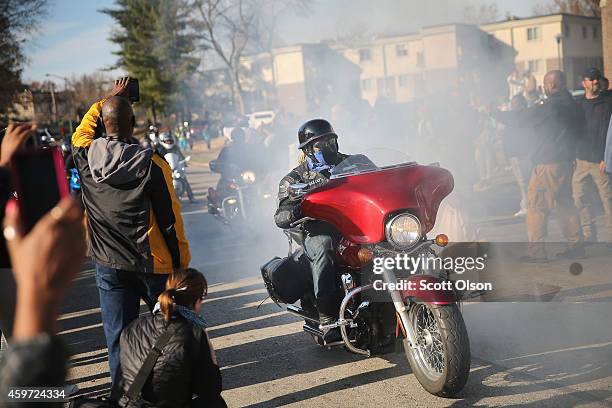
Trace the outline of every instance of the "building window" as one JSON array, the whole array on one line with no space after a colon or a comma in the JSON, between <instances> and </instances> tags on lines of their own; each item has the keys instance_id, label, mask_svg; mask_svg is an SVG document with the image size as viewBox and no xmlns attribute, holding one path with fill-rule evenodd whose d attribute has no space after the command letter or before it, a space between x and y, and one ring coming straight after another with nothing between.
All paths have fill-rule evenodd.
<instances>
[{"instance_id":1,"label":"building window","mask_svg":"<svg viewBox=\"0 0 612 408\"><path fill-rule=\"evenodd\" d=\"M540 60L529 60L528 62L527 60L528 69L530 72L535 73L539 73L540 71Z\"/></svg>"},{"instance_id":2,"label":"building window","mask_svg":"<svg viewBox=\"0 0 612 408\"><path fill-rule=\"evenodd\" d=\"M597 26L593 26L592 28L593 38L596 39L598 38L598 30Z\"/></svg>"},{"instance_id":3,"label":"building window","mask_svg":"<svg viewBox=\"0 0 612 408\"><path fill-rule=\"evenodd\" d=\"M386 92L385 91L385 82L384 78L378 78L377 81L377 90L379 94L383 94L383 96Z\"/></svg>"},{"instance_id":4,"label":"building window","mask_svg":"<svg viewBox=\"0 0 612 408\"><path fill-rule=\"evenodd\" d=\"M401 75L399 76L398 77L398 87L400 88L408 87L409 77L408 75Z\"/></svg>"},{"instance_id":5,"label":"building window","mask_svg":"<svg viewBox=\"0 0 612 408\"><path fill-rule=\"evenodd\" d=\"M408 49L406 45L404 44L399 44L395 46L396 52L396 56L399 57L404 57L408 55Z\"/></svg>"},{"instance_id":6,"label":"building window","mask_svg":"<svg viewBox=\"0 0 612 408\"><path fill-rule=\"evenodd\" d=\"M418 52L417 55L417 66L422 67L425 65L424 53L422 52Z\"/></svg>"},{"instance_id":7,"label":"building window","mask_svg":"<svg viewBox=\"0 0 612 408\"><path fill-rule=\"evenodd\" d=\"M567 38L571 37L570 36L570 28L569 24L565 23L564 26L564 36Z\"/></svg>"},{"instance_id":8,"label":"building window","mask_svg":"<svg viewBox=\"0 0 612 408\"><path fill-rule=\"evenodd\" d=\"M527 39L528 41L532 41L539 40L540 38L540 27L529 27L531 28L527 28Z\"/></svg>"},{"instance_id":9,"label":"building window","mask_svg":"<svg viewBox=\"0 0 612 408\"><path fill-rule=\"evenodd\" d=\"M369 49L363 49L359 50L359 60L360 62L373 60L372 59L371 50Z\"/></svg>"},{"instance_id":10,"label":"building window","mask_svg":"<svg viewBox=\"0 0 612 408\"><path fill-rule=\"evenodd\" d=\"M361 87L363 91L370 91L372 88L372 79L368 78L366 79L361 80Z\"/></svg>"},{"instance_id":11,"label":"building window","mask_svg":"<svg viewBox=\"0 0 612 408\"><path fill-rule=\"evenodd\" d=\"M583 39L587 39L588 31L587 33L587 28L584 24L582 27L582 35Z\"/></svg>"}]
</instances>

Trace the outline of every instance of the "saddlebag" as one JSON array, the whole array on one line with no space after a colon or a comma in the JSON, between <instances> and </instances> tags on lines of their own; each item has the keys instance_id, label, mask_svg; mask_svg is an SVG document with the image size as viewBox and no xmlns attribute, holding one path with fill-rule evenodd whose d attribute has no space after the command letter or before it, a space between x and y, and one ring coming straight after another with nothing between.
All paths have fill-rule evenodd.
<instances>
[{"instance_id":1,"label":"saddlebag","mask_svg":"<svg viewBox=\"0 0 612 408\"><path fill-rule=\"evenodd\" d=\"M262 277L268 292L274 302L290 304L295 302L311 289L312 291L312 278L309 265L304 256L295 259L294 257L287 257L283 258L275 257L261 267Z\"/></svg>"}]
</instances>

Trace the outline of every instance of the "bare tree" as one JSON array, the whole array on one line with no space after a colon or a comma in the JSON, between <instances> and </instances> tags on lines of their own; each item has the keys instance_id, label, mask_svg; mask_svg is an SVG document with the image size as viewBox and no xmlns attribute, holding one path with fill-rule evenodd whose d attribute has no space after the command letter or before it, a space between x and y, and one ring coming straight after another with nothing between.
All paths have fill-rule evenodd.
<instances>
[{"instance_id":1,"label":"bare tree","mask_svg":"<svg viewBox=\"0 0 612 408\"><path fill-rule=\"evenodd\" d=\"M340 43L352 48L369 40L373 39L375 35L371 28L367 23L361 22L356 22L351 25L352 26L344 27L337 23L336 36L335 40Z\"/></svg>"},{"instance_id":2,"label":"bare tree","mask_svg":"<svg viewBox=\"0 0 612 408\"><path fill-rule=\"evenodd\" d=\"M246 73L242 61L244 55L270 52L278 42L278 24L282 16L290 12L307 11L311 2L307 0L194 0L194 7L198 12L193 26L199 37L203 51L213 51L229 72L232 88L232 97L235 106L240 113L244 114L245 108L241 78ZM256 76L258 72L250 73Z\"/></svg>"},{"instance_id":3,"label":"bare tree","mask_svg":"<svg viewBox=\"0 0 612 408\"><path fill-rule=\"evenodd\" d=\"M80 113L86 112L93 101L99 100L102 96L106 95L112 86L113 82L111 77L100 72L90 74L85 74L78 77L74 76L69 80L74 108Z\"/></svg>"},{"instance_id":4,"label":"bare tree","mask_svg":"<svg viewBox=\"0 0 612 408\"><path fill-rule=\"evenodd\" d=\"M241 60L247 47L251 35L254 30L256 11L253 3L247 0L196 0L195 5L200 17L195 25L199 32L199 37L205 50L213 50L230 73L232 85L232 95L235 105L240 112L244 115L245 107L242 95L242 86L240 81L241 65Z\"/></svg>"},{"instance_id":5,"label":"bare tree","mask_svg":"<svg viewBox=\"0 0 612 408\"><path fill-rule=\"evenodd\" d=\"M476 5L472 4L465 7L464 12L463 21L470 24L481 24L493 22L499 20L499 11L498 7L496 3L492 3L488 4L484 4Z\"/></svg>"},{"instance_id":6,"label":"bare tree","mask_svg":"<svg viewBox=\"0 0 612 408\"><path fill-rule=\"evenodd\" d=\"M27 60L23 52L24 39L36 29L38 20L47 12L47 0L0 0L0 122L4 122L5 116L11 109L14 97L21 88L21 75L24 65Z\"/></svg>"},{"instance_id":7,"label":"bare tree","mask_svg":"<svg viewBox=\"0 0 612 408\"><path fill-rule=\"evenodd\" d=\"M279 21L285 16L291 13L305 13L312 9L313 0L258 0L259 7L257 8L253 28L251 46L252 51L257 52L270 52L274 46L283 42L278 36L278 29Z\"/></svg>"},{"instance_id":8,"label":"bare tree","mask_svg":"<svg viewBox=\"0 0 612 408\"><path fill-rule=\"evenodd\" d=\"M533 10L534 14L539 15L562 13L597 17L601 17L600 0L550 0L547 2L541 3L536 5Z\"/></svg>"}]
</instances>

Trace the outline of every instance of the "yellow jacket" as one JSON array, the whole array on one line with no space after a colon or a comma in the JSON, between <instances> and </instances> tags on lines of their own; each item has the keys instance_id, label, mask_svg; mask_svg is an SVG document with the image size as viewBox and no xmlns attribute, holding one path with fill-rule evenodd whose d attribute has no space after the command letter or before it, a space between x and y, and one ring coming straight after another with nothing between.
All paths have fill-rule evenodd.
<instances>
[{"instance_id":1,"label":"yellow jacket","mask_svg":"<svg viewBox=\"0 0 612 408\"><path fill-rule=\"evenodd\" d=\"M81 179L82 196L87 215L88 236L90 241L90 255L96 263L112 268L166 274L178 268L186 268L190 261L189 245L185 236L183 219L180 210L180 204L175 194L172 182L172 173L168 164L159 154L139 146L105 138L94 138L104 99L93 104L72 136L73 157Z\"/></svg>"}]
</instances>

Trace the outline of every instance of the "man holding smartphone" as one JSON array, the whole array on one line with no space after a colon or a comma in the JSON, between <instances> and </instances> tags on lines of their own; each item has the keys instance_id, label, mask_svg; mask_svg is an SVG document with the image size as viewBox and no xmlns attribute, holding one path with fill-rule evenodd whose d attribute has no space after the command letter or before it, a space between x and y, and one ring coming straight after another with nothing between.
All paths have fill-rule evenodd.
<instances>
[{"instance_id":1,"label":"man holding smartphone","mask_svg":"<svg viewBox=\"0 0 612 408\"><path fill-rule=\"evenodd\" d=\"M93 104L72 136L73 157L81 179L83 201L87 216L87 229L90 246L89 254L96 265L96 281L99 291L102 319L108 348L111 376L113 383L118 378L119 362L119 338L122 330L139 315L141 297L152 310L159 294L163 291L168 274L174 270L187 267L190 260L189 246L185 236L180 206L173 189L171 170L163 158L151 150L132 143L135 120L131 105L130 79L126 77L117 81L109 97ZM95 138L97 124L101 116L107 136Z\"/></svg>"}]
</instances>

